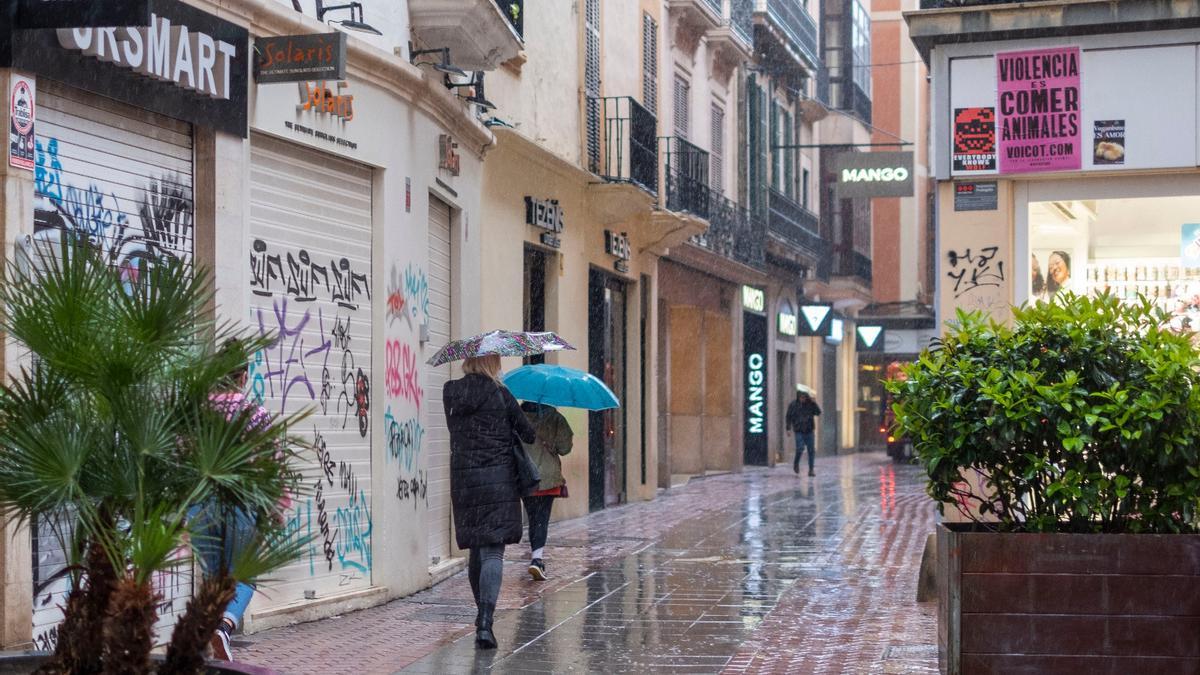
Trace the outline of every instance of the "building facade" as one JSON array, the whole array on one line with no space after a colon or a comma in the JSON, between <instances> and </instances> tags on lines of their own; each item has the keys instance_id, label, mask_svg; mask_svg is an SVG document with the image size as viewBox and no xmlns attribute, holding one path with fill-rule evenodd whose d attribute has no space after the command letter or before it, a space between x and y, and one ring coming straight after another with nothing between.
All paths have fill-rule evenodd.
<instances>
[{"instance_id":1,"label":"building facade","mask_svg":"<svg viewBox=\"0 0 1200 675\"><path fill-rule=\"evenodd\" d=\"M1200 152L1196 136L1195 74L1200 18L1194 7L1080 1L1044 6L928 2L907 17L911 36L931 70L931 170L937 182L937 314L944 322L959 309L978 310L1007 321L1011 305L1052 297L1064 290L1087 294L1109 291L1132 301L1140 295L1170 312L1172 325L1194 328L1192 295L1197 269L1191 213L1200 194ZM1135 5L1150 10L1135 21L1122 12ZM1162 111L1169 111L1173 124L1161 125Z\"/></svg>"},{"instance_id":2,"label":"building facade","mask_svg":"<svg viewBox=\"0 0 1200 675\"><path fill-rule=\"evenodd\" d=\"M271 0L155 2L148 25L115 30L69 25L56 32L5 26L3 78L13 103L20 99L23 138L11 144L3 186L5 256L30 243L80 233L95 241L125 274L136 275L148 260L164 256L189 261L214 271L217 318L278 339L250 363L250 395L272 412L312 411L301 434L311 442L301 467L307 493L287 515L289 533L313 539L310 548L250 603L247 631L334 614L412 593L461 567L452 552L448 491L448 442L438 394L447 372L425 367L425 360L452 335L479 326L478 268L461 262L478 258L483 155L495 140L470 103L445 86L441 74L410 63L409 37L424 34L468 42L486 49L459 59L470 70L492 69L522 47L512 24L491 0L459 4L449 30L440 3L370 3L357 19L379 34L333 30L346 15L315 16L315 7ZM4 532L4 643L51 648L67 587L57 573L66 560L49 519L38 519L25 530ZM259 74L254 47L262 37L310 34L339 48L344 69L334 78L279 82ZM187 562L155 582L164 599L158 628L164 636L189 597L194 569ZM19 355L10 349L4 358L9 373L19 366Z\"/></svg>"}]
</instances>

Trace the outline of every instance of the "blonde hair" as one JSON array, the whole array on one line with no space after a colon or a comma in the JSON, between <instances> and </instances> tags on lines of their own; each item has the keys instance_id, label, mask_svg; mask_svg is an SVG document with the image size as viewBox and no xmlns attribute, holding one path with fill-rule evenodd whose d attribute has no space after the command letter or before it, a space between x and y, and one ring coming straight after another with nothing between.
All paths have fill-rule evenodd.
<instances>
[{"instance_id":1,"label":"blonde hair","mask_svg":"<svg viewBox=\"0 0 1200 675\"><path fill-rule=\"evenodd\" d=\"M500 355L490 354L488 355L468 358L464 360L462 367L464 374L477 374L484 375L498 382L500 381L501 363Z\"/></svg>"}]
</instances>

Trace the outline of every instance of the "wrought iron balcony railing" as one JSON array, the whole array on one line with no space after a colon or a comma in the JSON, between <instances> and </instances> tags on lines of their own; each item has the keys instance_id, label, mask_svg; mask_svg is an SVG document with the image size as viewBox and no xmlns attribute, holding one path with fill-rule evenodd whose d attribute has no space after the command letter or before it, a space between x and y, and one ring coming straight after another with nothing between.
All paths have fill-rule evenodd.
<instances>
[{"instance_id":1,"label":"wrought iron balcony railing","mask_svg":"<svg viewBox=\"0 0 1200 675\"><path fill-rule=\"evenodd\" d=\"M589 129L589 134L598 134L595 150L591 148L593 139L589 138L589 169L609 182L632 183L653 194L658 193L658 174L659 170L657 124L656 117L633 98L625 97L589 97L587 103L589 116L596 115L598 128L594 131Z\"/></svg>"},{"instance_id":2,"label":"wrought iron balcony railing","mask_svg":"<svg viewBox=\"0 0 1200 675\"><path fill-rule=\"evenodd\" d=\"M676 212L687 212L702 218L709 218L709 153L680 137L664 137L660 139L665 157L664 171L665 179L665 204L667 209Z\"/></svg>"},{"instance_id":3,"label":"wrought iron balcony railing","mask_svg":"<svg viewBox=\"0 0 1200 675\"><path fill-rule=\"evenodd\" d=\"M709 227L706 232L691 239L692 243L732 260L754 267L760 267L765 261L766 226L762 220L753 218L749 211L738 204L716 192L710 192L709 219Z\"/></svg>"},{"instance_id":4,"label":"wrought iron balcony railing","mask_svg":"<svg viewBox=\"0 0 1200 675\"><path fill-rule=\"evenodd\" d=\"M851 249L838 250L836 257L836 262L833 272L834 276L847 277L854 277L864 282L868 287L872 283L872 262L870 257Z\"/></svg>"},{"instance_id":5,"label":"wrought iron balcony railing","mask_svg":"<svg viewBox=\"0 0 1200 675\"><path fill-rule=\"evenodd\" d=\"M753 44L754 34L753 22L754 0L731 0L730 23L732 30L745 40L747 44Z\"/></svg>"},{"instance_id":6,"label":"wrought iron balcony railing","mask_svg":"<svg viewBox=\"0 0 1200 675\"><path fill-rule=\"evenodd\" d=\"M831 248L829 242L820 237L818 216L785 195L773 189L769 189L768 205L769 211L769 228L771 232L781 237L786 241L821 260L829 257Z\"/></svg>"},{"instance_id":7,"label":"wrought iron balcony railing","mask_svg":"<svg viewBox=\"0 0 1200 675\"><path fill-rule=\"evenodd\" d=\"M768 15L793 43L796 48L809 62L813 66L820 64L819 51L817 24L799 0L767 0L766 6Z\"/></svg>"},{"instance_id":8,"label":"wrought iron balcony railing","mask_svg":"<svg viewBox=\"0 0 1200 675\"><path fill-rule=\"evenodd\" d=\"M1019 0L920 0L920 9L938 9L957 8L974 6L1005 4L1012 4Z\"/></svg>"},{"instance_id":9,"label":"wrought iron balcony railing","mask_svg":"<svg viewBox=\"0 0 1200 675\"><path fill-rule=\"evenodd\" d=\"M523 39L524 6L525 0L494 0L513 28L517 35Z\"/></svg>"}]
</instances>

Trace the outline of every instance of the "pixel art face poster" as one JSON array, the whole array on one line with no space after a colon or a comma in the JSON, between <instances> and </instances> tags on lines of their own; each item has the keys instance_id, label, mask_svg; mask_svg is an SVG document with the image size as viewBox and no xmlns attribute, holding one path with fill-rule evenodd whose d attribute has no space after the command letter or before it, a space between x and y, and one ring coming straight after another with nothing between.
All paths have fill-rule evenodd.
<instances>
[{"instance_id":1,"label":"pixel art face poster","mask_svg":"<svg viewBox=\"0 0 1200 675\"><path fill-rule=\"evenodd\" d=\"M1082 162L1080 49L1076 47L1061 48L1002 53L996 55L998 91L998 132L999 166L1001 173L1013 173L1080 170Z\"/></svg>"},{"instance_id":2,"label":"pixel art face poster","mask_svg":"<svg viewBox=\"0 0 1200 675\"><path fill-rule=\"evenodd\" d=\"M992 171L996 169L995 126L995 113L993 107L978 107L955 109L952 165L954 171Z\"/></svg>"}]
</instances>

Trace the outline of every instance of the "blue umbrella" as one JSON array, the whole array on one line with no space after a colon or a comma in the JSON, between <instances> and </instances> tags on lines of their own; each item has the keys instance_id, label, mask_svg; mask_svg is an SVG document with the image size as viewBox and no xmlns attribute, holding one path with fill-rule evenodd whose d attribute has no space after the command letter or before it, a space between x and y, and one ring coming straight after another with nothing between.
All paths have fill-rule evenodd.
<instances>
[{"instance_id":1,"label":"blue umbrella","mask_svg":"<svg viewBox=\"0 0 1200 675\"><path fill-rule=\"evenodd\" d=\"M584 371L556 365L540 364L520 367L506 374L502 379L515 398L560 407L570 407L591 410L602 410L620 407L620 402L612 391L599 379Z\"/></svg>"}]
</instances>

